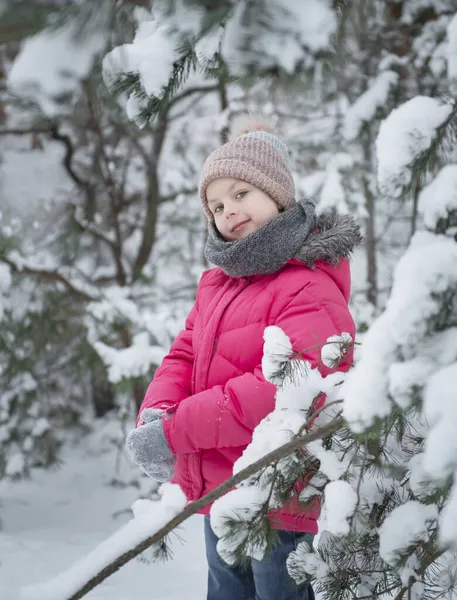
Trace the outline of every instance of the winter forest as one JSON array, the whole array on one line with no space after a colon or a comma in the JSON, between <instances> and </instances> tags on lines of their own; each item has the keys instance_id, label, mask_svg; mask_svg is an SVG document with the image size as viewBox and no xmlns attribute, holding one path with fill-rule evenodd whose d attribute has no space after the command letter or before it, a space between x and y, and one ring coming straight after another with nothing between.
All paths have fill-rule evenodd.
<instances>
[{"instance_id":1,"label":"winter forest","mask_svg":"<svg viewBox=\"0 0 457 600\"><path fill-rule=\"evenodd\" d=\"M299 497L303 505L321 502L320 530L312 545L302 542L286 561L296 583L311 582L317 598L324 600L386 598L417 600L457 599L457 78L457 0L0 0L0 597L5 600L201 600L207 596L201 508L212 501L211 518L220 556L229 565L268 553L275 541L267 513L288 499L304 472L312 475ZM232 479L191 504L178 485L149 479L129 458L125 445L148 385L191 309L201 274L212 266L203 254L208 227L198 196L199 175L206 156L226 141L233 122L246 113L268 121L288 147L297 197L314 199L317 211L333 208L356 217L365 239L351 259L352 286L350 308L358 329L355 341L348 334L329 338L320 350L323 363L332 369L353 348L355 361L347 373L335 372L325 377L294 355L289 337L277 326L264 329L263 378L277 386L275 410L255 428L251 443L235 464ZM313 413L318 396L326 401Z\"/></svg>"}]
</instances>

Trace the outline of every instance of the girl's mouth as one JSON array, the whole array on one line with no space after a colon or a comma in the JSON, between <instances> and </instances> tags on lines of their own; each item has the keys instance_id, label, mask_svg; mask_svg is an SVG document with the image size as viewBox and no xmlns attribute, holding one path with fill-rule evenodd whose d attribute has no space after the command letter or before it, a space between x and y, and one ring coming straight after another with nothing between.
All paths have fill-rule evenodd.
<instances>
[{"instance_id":1,"label":"girl's mouth","mask_svg":"<svg viewBox=\"0 0 457 600\"><path fill-rule=\"evenodd\" d=\"M237 224L232 228L232 232L236 231L237 230L245 224L248 223L249 220L244 220L246 221L242 221Z\"/></svg>"}]
</instances>

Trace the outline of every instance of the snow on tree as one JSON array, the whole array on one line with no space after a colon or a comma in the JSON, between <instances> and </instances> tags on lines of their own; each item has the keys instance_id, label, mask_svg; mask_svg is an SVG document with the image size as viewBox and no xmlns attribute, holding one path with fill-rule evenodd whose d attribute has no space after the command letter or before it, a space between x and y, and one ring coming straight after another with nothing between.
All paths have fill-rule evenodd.
<instances>
[{"instance_id":1,"label":"snow on tree","mask_svg":"<svg viewBox=\"0 0 457 600\"><path fill-rule=\"evenodd\" d=\"M133 417L147 384L189 309L204 262L202 256L205 222L195 198L199 165L203 162L220 108L214 85L174 97L153 126L141 132L129 122L121 100L113 101L100 79L101 62L107 38L119 36L123 26L134 27L136 13L131 2L125 2L119 20L112 21L112 2L96 8L92 2L84 2L47 22L3 55L6 87L1 91L1 105L5 112L1 130L2 213L0 223L0 263L11 275L12 285L1 292L2 320L1 353L1 445L0 476L18 477L29 473L31 468L55 463L60 445L71 435L68 426L90 426L93 417L116 409L121 425ZM48 428L34 426L47 420ZM120 430L120 452L125 432ZM188 153L190 139L194 150ZM36 67L43 61L45 70ZM13 2L10 11L18 10Z\"/></svg>"},{"instance_id":2,"label":"snow on tree","mask_svg":"<svg viewBox=\"0 0 457 600\"><path fill-rule=\"evenodd\" d=\"M404 194L417 177L428 178L428 183L420 192L418 206L426 229L416 232L395 271L392 291L384 311L365 334L356 367L348 374L342 392L344 399L343 415L354 434L356 443L346 449L353 455L353 464L346 477L357 497L348 531L333 531L322 536L318 547L319 559L306 548L301 548L290 560L291 570L299 581L312 577L316 588L327 598L374 597L387 593L399 598L453 598L456 589L455 568L457 542L456 515L455 400L453 380L457 372L457 247L455 234L457 221L457 191L455 187L455 152L445 142L454 137L456 105L431 98L416 97L394 110L382 124L377 141L380 190L394 198ZM328 496L333 491L324 489L324 516ZM439 168L426 169L438 162ZM329 496L330 504L338 498Z\"/></svg>"},{"instance_id":3,"label":"snow on tree","mask_svg":"<svg viewBox=\"0 0 457 600\"><path fill-rule=\"evenodd\" d=\"M289 0L263 2L256 0L254 2L222 3L220 7L208 7L205 3L180 1L157 2L149 13L145 10L138 11L139 25L133 42L116 47L104 59L104 79L114 92L123 92L128 98L128 110L130 115L140 126L144 126L158 114L162 105L196 77L242 79L279 70L292 75L303 68L303 62L310 64L315 54L328 51L331 35L335 32L337 23L336 14L330 1L306 0L298 4Z\"/></svg>"}]
</instances>

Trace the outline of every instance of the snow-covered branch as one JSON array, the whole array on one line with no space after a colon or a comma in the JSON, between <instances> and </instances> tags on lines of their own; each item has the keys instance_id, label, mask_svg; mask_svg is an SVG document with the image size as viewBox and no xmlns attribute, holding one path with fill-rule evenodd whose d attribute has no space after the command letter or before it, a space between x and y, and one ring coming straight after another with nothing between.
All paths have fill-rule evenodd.
<instances>
[{"instance_id":1,"label":"snow-covered branch","mask_svg":"<svg viewBox=\"0 0 457 600\"><path fill-rule=\"evenodd\" d=\"M219 486L198 500L189 504L182 510L177 511L173 508L180 503L173 502L172 508L177 514L167 521L169 514L166 510L168 496L164 497L163 510L160 505L156 516L156 508L139 520L134 519L122 529L106 540L87 557L76 564L63 574L45 584L26 588L23 595L23 600L37 600L44 597L48 600L79 600L132 559L138 556L152 545L159 542L170 532L201 509L224 495L230 490L269 465L317 440L326 438L343 427L345 421L340 416L330 422L275 449L238 472ZM179 492L172 491L173 497L178 498ZM154 516L153 523L151 528L151 516ZM94 563L98 571L94 574ZM171 486L179 490L178 486ZM109 552L104 551L109 548Z\"/></svg>"}]
</instances>

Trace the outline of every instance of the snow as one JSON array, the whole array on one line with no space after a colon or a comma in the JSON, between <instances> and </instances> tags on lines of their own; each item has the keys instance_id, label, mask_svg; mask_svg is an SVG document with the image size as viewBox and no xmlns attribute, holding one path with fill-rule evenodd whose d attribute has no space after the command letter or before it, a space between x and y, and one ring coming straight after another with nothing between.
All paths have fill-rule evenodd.
<instances>
[{"instance_id":1,"label":"snow","mask_svg":"<svg viewBox=\"0 0 457 600\"><path fill-rule=\"evenodd\" d=\"M377 177L380 190L383 195L393 198L399 198L411 181L413 163L421 154L429 149L436 135L438 128L446 121L453 109L453 105L449 103L443 103L434 98L422 96L416 96L393 110L385 120L381 122L376 142L376 148L378 163Z\"/></svg>"},{"instance_id":2,"label":"snow","mask_svg":"<svg viewBox=\"0 0 457 600\"><path fill-rule=\"evenodd\" d=\"M164 484L159 491L162 497L159 502L150 502L147 510L143 505L131 521L124 525L108 538L102 542L82 559L74 564L66 571L45 583L24 588L21 598L25 600L38 600L42 598L49 600L61 600L69 597L81 589L83 585L109 565L112 561L121 556L158 531L168 522L183 510L186 504L187 500L179 486L171 484Z\"/></svg>"},{"instance_id":3,"label":"snow","mask_svg":"<svg viewBox=\"0 0 457 600\"><path fill-rule=\"evenodd\" d=\"M419 196L419 210L423 216L425 226L434 230L439 220L447 217L449 211L453 210L457 210L457 164L448 164L443 167L429 184L422 189Z\"/></svg>"},{"instance_id":4,"label":"snow","mask_svg":"<svg viewBox=\"0 0 457 600\"><path fill-rule=\"evenodd\" d=\"M277 374L283 365L288 362L293 352L292 346L290 340L280 327L273 326L265 328L264 335L264 345L262 361L262 371L265 378L272 383L276 384L278 380Z\"/></svg>"},{"instance_id":5,"label":"snow","mask_svg":"<svg viewBox=\"0 0 457 600\"><path fill-rule=\"evenodd\" d=\"M110 88L121 75L128 73L137 73L144 91L148 97L160 97L163 93L169 82L175 62L179 60L180 56L179 48L183 40L192 38L200 32L204 12L198 7L190 7L180 0L175 3L171 15L165 2L157 2L151 11L138 8L135 12L137 27L133 41L116 47L103 58L102 71L105 84ZM127 100L126 107L127 116L133 120L144 107L144 100L139 98L135 94L131 94ZM210 47L214 45L211 36L207 36L198 46L199 53L210 52Z\"/></svg>"},{"instance_id":6,"label":"snow","mask_svg":"<svg viewBox=\"0 0 457 600\"><path fill-rule=\"evenodd\" d=\"M115 48L103 58L103 75L106 86L111 87L116 80L121 74L130 72L139 73L141 83L149 96L160 96L169 80L173 69L173 63L177 60L178 56L176 45L169 31L162 27L158 27L152 31L148 37L137 37L132 44L125 44Z\"/></svg>"},{"instance_id":7,"label":"snow","mask_svg":"<svg viewBox=\"0 0 457 600\"><path fill-rule=\"evenodd\" d=\"M430 531L436 523L438 516L438 510L436 504L426 505L414 500L410 500L399 506L389 513L382 524L379 531L380 541L380 557L389 564L395 565L397 562L401 553L406 551L410 545L414 544L421 541L427 542L430 537Z\"/></svg>"},{"instance_id":8,"label":"snow","mask_svg":"<svg viewBox=\"0 0 457 600\"><path fill-rule=\"evenodd\" d=\"M428 68L435 77L440 79L446 85L448 63L447 59L448 55L448 41L446 31L450 21L450 14L445 14L439 15L437 12L437 18L424 23L419 33L415 38L412 45L413 55L413 64L416 70Z\"/></svg>"},{"instance_id":9,"label":"snow","mask_svg":"<svg viewBox=\"0 0 457 600\"><path fill-rule=\"evenodd\" d=\"M3 318L7 307L6 293L9 289L12 283L11 268L7 265L1 262L0 267L0 323Z\"/></svg>"},{"instance_id":10,"label":"snow","mask_svg":"<svg viewBox=\"0 0 457 600\"><path fill-rule=\"evenodd\" d=\"M409 485L412 492L419 501L422 497L428 495L430 488L430 478L424 470L423 460L424 456L422 452L419 452L412 456L408 464L408 468L410 469L409 476Z\"/></svg>"},{"instance_id":11,"label":"snow","mask_svg":"<svg viewBox=\"0 0 457 600\"><path fill-rule=\"evenodd\" d=\"M320 523L320 527L333 534L338 536L347 535L351 529L348 520L353 514L357 504L357 493L348 482L340 480L337 481L330 481L325 488L324 501Z\"/></svg>"},{"instance_id":12,"label":"snow","mask_svg":"<svg viewBox=\"0 0 457 600\"><path fill-rule=\"evenodd\" d=\"M168 349L172 332L166 329L172 324L170 317L165 311L153 312L146 309L141 310L130 296L129 288L112 286L103 291L103 299L89 304L85 320L87 328L87 339L98 354L108 369L108 375L111 382L115 384L125 379L147 375L151 371L152 367L160 364ZM119 323L130 322L133 328L137 328L138 333L132 335L131 345L126 348L116 348L103 341L108 333L109 327L115 326ZM175 335L180 328L173 322Z\"/></svg>"},{"instance_id":13,"label":"snow","mask_svg":"<svg viewBox=\"0 0 457 600\"><path fill-rule=\"evenodd\" d=\"M7 458L7 462L5 470L6 475L14 479L15 477L20 475L23 473L25 466L25 458L22 453L18 452L18 453L13 454Z\"/></svg>"},{"instance_id":14,"label":"snow","mask_svg":"<svg viewBox=\"0 0 457 600\"><path fill-rule=\"evenodd\" d=\"M132 343L128 348L120 349L114 348L100 341L94 341L93 346L107 367L109 380L114 384L118 383L124 379L145 376L150 372L153 365L159 365L164 357L166 353L160 346L150 345L148 332L143 332L133 336Z\"/></svg>"},{"instance_id":15,"label":"snow","mask_svg":"<svg viewBox=\"0 0 457 600\"><path fill-rule=\"evenodd\" d=\"M224 29L220 26L206 34L205 36L201 37L195 45L195 52L199 60L203 65L212 60L219 49L222 39Z\"/></svg>"},{"instance_id":16,"label":"snow","mask_svg":"<svg viewBox=\"0 0 457 600\"><path fill-rule=\"evenodd\" d=\"M337 20L329 0L303 0L299 3L294 0L268 0L264 6L265 16L275 24L281 22L280 28L262 26L262 19L250 24L257 35L251 36L252 29L247 28L245 14L246 2L238 2L226 24L221 46L221 53L234 75L243 75L246 67L249 67L249 57L251 51L265 67L277 64L288 73L293 73L299 62L303 60L305 47L312 54L329 48L331 37L336 32ZM242 51L248 40L249 52Z\"/></svg>"},{"instance_id":17,"label":"snow","mask_svg":"<svg viewBox=\"0 0 457 600\"><path fill-rule=\"evenodd\" d=\"M115 474L116 449L108 440L119 433L113 422L99 421L98 431L77 446L67 448L64 453L62 466L57 470L35 471L31 480L15 483L0 481L2 528L0 532L0 597L9 600L28 599L50 600L56 598L66 600L67 596L57 595L69 583L78 584L78 578L84 574L73 569L108 539L127 544L127 537L122 542L122 533L114 534L117 530L141 537L167 516L153 510L148 499L136 504L138 496L147 496L151 480L141 476L142 493L132 478L136 472L123 459L120 472ZM87 595L88 600L134 600L150 597L166 600L199 600L204 596L206 587L206 562L204 554L203 518L197 514L183 524L170 539L174 559L164 563L147 564L134 559ZM173 499L174 490L169 490L170 514L180 506L182 501L179 497ZM115 548L107 547L103 555L94 557L103 562ZM116 475L126 486L114 486L109 483ZM60 586L49 590L49 583L53 581ZM135 512L135 518L131 520L130 505Z\"/></svg>"},{"instance_id":18,"label":"snow","mask_svg":"<svg viewBox=\"0 0 457 600\"><path fill-rule=\"evenodd\" d=\"M384 313L371 326L364 338L359 354L359 358L355 367L347 376L341 392L344 401L343 410L343 415L354 431L359 432L372 423L376 417L385 417L391 412L391 404L386 394L387 384L385 380L385 370L388 364L391 352L391 342L385 331L387 318Z\"/></svg>"},{"instance_id":19,"label":"snow","mask_svg":"<svg viewBox=\"0 0 457 600\"><path fill-rule=\"evenodd\" d=\"M308 47L314 52L321 50L325 50L328 46L331 36L335 33L337 25L336 15L329 0L302 0L299 3L294 0L270 0L270 2L285 8L290 14L290 22L298 33L304 46ZM281 59L281 55L278 55L278 59Z\"/></svg>"},{"instance_id":20,"label":"snow","mask_svg":"<svg viewBox=\"0 0 457 600\"><path fill-rule=\"evenodd\" d=\"M51 427L50 423L47 419L42 417L38 419L35 423L31 432L31 435L35 437L39 437L43 436L43 434L49 431Z\"/></svg>"},{"instance_id":21,"label":"snow","mask_svg":"<svg viewBox=\"0 0 457 600\"><path fill-rule=\"evenodd\" d=\"M72 186L63 167L62 162L65 152L63 145L56 142L48 142L42 138L44 145L44 152L30 150L30 136L23 136L19 138L8 136L3 139L7 145L8 151L2 150L2 159L0 165L0 178L2 190L2 199L1 204L3 217L0 221L0 228L4 231L7 226L21 236L24 252L38 242L43 242L43 234L46 229L46 224L52 218L54 228L58 221L59 213L63 204L62 200L72 190ZM27 177L24 177L24 164L27 164ZM45 172L47 177L42 177Z\"/></svg>"},{"instance_id":22,"label":"snow","mask_svg":"<svg viewBox=\"0 0 457 600\"><path fill-rule=\"evenodd\" d=\"M447 67L450 91L454 95L457 89L457 13L456 13L449 24L447 30L448 43L447 52Z\"/></svg>"},{"instance_id":23,"label":"snow","mask_svg":"<svg viewBox=\"0 0 457 600\"><path fill-rule=\"evenodd\" d=\"M455 267L457 260L454 240L424 232L417 234L395 273L393 292L385 313L368 332L361 347L359 365L346 377L338 373L325 379L302 360L302 380L291 378L277 391L275 411L257 427L252 443L235 465L234 473L290 439L306 425L306 415L318 392L325 392L328 402L344 391L344 414L357 432L398 406L407 410L422 392L425 418L414 424L420 435L429 435L423 451L408 462L396 446L394 454L409 469L409 486L419 500L449 475L454 487L440 521L442 540L455 543L457 518L455 385L457 353L456 329L431 335L428 324L438 315L439 301L434 295L456 287ZM76 448L66 447L63 466L58 472L34 472L32 481L15 484L0 482L4 528L0 533L0 597L16 599L21 585L25 586L22 597L52 599L79 585L115 553L123 550L181 509L184 499L176 488L163 488L167 506L141 498L140 489L122 479L123 490L109 485L117 457L113 448L94 443L89 448L85 437ZM154 312L139 308L136 300L116 289L103 289L102 301L90 303L88 319L92 342L107 366L112 383L144 374L162 358L170 339L172 308ZM134 560L88 596L94 600L157 597L168 599L203 597L206 576L200 516L183 525L184 536L193 543L179 549L175 562L147 567ZM180 34L193 35L201 25L195 10L183 19L186 1L177 0L175 17L136 9L138 26L134 42L117 49L105 62L105 76L111 81L124 69L137 71L148 94L160 95L168 81ZM290 11L289 22L281 21L285 29L254 40L253 52L292 73L299 59L316 74L311 94L324 96L321 64L309 56L328 48L336 23L330 0L266 0L266 7ZM449 114L449 106L422 96L397 109L384 121L377 141L380 190L395 198L411 180L411 161L429 147L437 128ZM321 206L353 207L355 197L364 198L358 181L364 158L360 145L350 143L351 154L327 152L329 132L344 101L334 103L340 108L321 106L326 115L312 116L314 133L307 138L300 124L293 135L316 147L314 166L318 169L300 182L310 195L320 194ZM63 180L62 147L48 144L43 153L6 152L1 175L14 172L7 192L9 204L17 201L26 244L30 235L40 236L28 208L51 202L63 195L56 176ZM321 463L321 472L311 483L325 487L324 510L320 524L337 535L347 535L357 498L351 472L347 482L340 479L353 464L314 441L307 448ZM184 166L176 158L178 151L197 137L202 146L215 140L214 126L225 122L234 106L230 97L230 108L221 115L205 117L195 133L187 121L172 124L178 131L163 160L161 186L169 193L179 190L183 180L195 177L201 155L194 151ZM384 554L390 561L413 540L428 538L430 525L439 517L435 510L416 502L392 514L381 530ZM366 122L374 127L399 76L393 71L383 71L345 114L343 133L353 142ZM215 503L210 517L219 536L225 534L227 517L249 520L268 496L267 473L256 486L251 479ZM450 165L442 169L421 193L418 208L430 230L456 205L456 165ZM278 372L289 364L293 346L283 332L274 327L265 331L264 375L272 382L279 383ZM441 42L430 57L430 76L437 75L446 55L449 79L455 78L457 26L454 19L448 29L448 46ZM244 71L245 59L238 49L245 32L236 19L230 20L223 38L223 51L232 52L236 70ZM155 254L182 243L163 218L176 216L166 205L161 212ZM294 558L319 577L326 577L328 566L301 544ZM108 346L117 324L125 319L132 325L133 345L125 350ZM201 63L211 59L221 40L220 27L202 38L195 49ZM332 368L344 335L331 337L322 350L322 363ZM168 264L163 276L169 288L188 297L179 270ZM364 502L383 499L376 480L360 482L359 495ZM9 456L7 470L12 477L24 469L24 456L19 453ZM21 248L17 262L43 268L40 256ZM392 260L381 245L379 287L384 289L383 271L391 271ZM410 55L400 59L389 56L380 61L384 69L410 64ZM141 99L131 96L125 106L131 119L142 109ZM420 40L432 45L444 21L438 20ZM49 423L37 414L32 436L46 435ZM138 248L138 234L127 241L126 266ZM0 271L0 288L8 300L11 275ZM414 571L413 559L401 565L401 580L406 582ZM185 247L179 260L189 265L186 283L193 284L193 268ZM217 548L228 563L234 549L225 539ZM68 91L76 91L78 68L68 79ZM157 285L155 290L132 290L139 294L168 295ZM27 162L28 179L38 182L32 189L22 176L23 163ZM261 559L264 547L250 547L247 553ZM303 173L308 167L305 158L313 149L296 160ZM8 440L11 427L9 423L0 430L0 438ZM48 97L42 102L51 115L56 108ZM20 230L12 219L5 227L16 235ZM63 54L46 63L46 69L55 68ZM323 410L314 427L332 416ZM377 212L377 232L381 235L384 223ZM42 73L29 55L29 69ZM238 545L246 534L246 527L232 543ZM183 195L181 208L186 210L190 195ZM303 498L317 490L310 485L302 494ZM137 176L134 188L142 191L142 179ZM386 476L382 481L388 490L394 483ZM1 397L4 407L11 397L7 391ZM365 173L373 191L374 174ZM103 264L97 275L113 268ZM422 592L418 581L412 596ZM40 84L56 83L45 76ZM388 210L379 202L382 218ZM156 255L147 267L154 271ZM428 50L415 59L429 58ZM30 231L24 224L30 213ZM417 73L424 67L414 63ZM206 113L206 104L197 108ZM408 495L408 482L402 500Z\"/></svg>"},{"instance_id":24,"label":"snow","mask_svg":"<svg viewBox=\"0 0 457 600\"><path fill-rule=\"evenodd\" d=\"M395 271L392 291L384 312L373 324L365 335L356 366L349 372L342 390L344 401L343 414L355 431L360 431L373 423L376 417L385 417L391 412L392 404L389 394L389 374L393 374L395 386L398 379L395 369L391 370L391 365L396 363L396 354L401 353L403 361L418 359L418 354L422 349L428 357L427 346L417 348L417 343L426 336L427 323L439 309L439 294L450 288L455 288L457 281L457 246L453 240L444 236L437 236L426 231L420 231L415 234L408 249L400 260ZM405 406L404 398L401 405Z\"/></svg>"},{"instance_id":25,"label":"snow","mask_svg":"<svg viewBox=\"0 0 457 600\"><path fill-rule=\"evenodd\" d=\"M142 322L142 316L139 308L133 300L128 296L129 292L126 288L112 286L103 291L103 299L97 302L92 302L89 307L89 312L95 319L104 323L114 324L118 319L126 319L132 322L138 323Z\"/></svg>"},{"instance_id":26,"label":"snow","mask_svg":"<svg viewBox=\"0 0 457 600\"><path fill-rule=\"evenodd\" d=\"M115 48L103 58L103 77L106 85L110 88L120 75L131 72L139 74L141 83L147 95L159 97L168 83L173 69L173 64L179 57L176 37L167 27L154 20L139 22L134 41L129 44L124 44Z\"/></svg>"},{"instance_id":27,"label":"snow","mask_svg":"<svg viewBox=\"0 0 457 600\"><path fill-rule=\"evenodd\" d=\"M298 585L307 580L306 574L314 576L318 579L322 579L326 577L329 571L328 565L321 559L317 553L310 551L310 545L306 542L300 542L297 546L296 550L290 554L287 560L287 566L289 571Z\"/></svg>"},{"instance_id":28,"label":"snow","mask_svg":"<svg viewBox=\"0 0 457 600\"><path fill-rule=\"evenodd\" d=\"M341 175L338 169L334 168L327 168L325 180L321 189L319 201L319 209L322 210L326 208L332 207L336 208L339 213L346 213L350 212L346 200L346 194Z\"/></svg>"},{"instance_id":29,"label":"snow","mask_svg":"<svg viewBox=\"0 0 457 600\"><path fill-rule=\"evenodd\" d=\"M79 96L81 80L87 76L92 66L95 56L105 47L106 38L102 30L90 31L82 40L78 37L76 27L71 24L55 31L47 30L25 40L14 62L8 78L8 84L11 90L31 98L38 102L44 114L50 117L56 116L62 112L63 106L57 99L64 94L72 93L75 100Z\"/></svg>"},{"instance_id":30,"label":"snow","mask_svg":"<svg viewBox=\"0 0 457 600\"><path fill-rule=\"evenodd\" d=\"M9 266L4 263L0 263L0 292L4 292L8 291L12 283L11 270Z\"/></svg>"},{"instance_id":31,"label":"snow","mask_svg":"<svg viewBox=\"0 0 457 600\"><path fill-rule=\"evenodd\" d=\"M210 517L211 526L215 534L220 538L217 544L217 550L219 555L227 564L232 565L236 562L235 550L241 544L245 542L248 534L248 528L239 528L229 536L225 537L229 532L228 519L239 521L248 521L256 516L262 504L268 496L268 490L264 490L259 487L249 486L241 486L215 501L211 508ZM256 545L251 543L246 546L247 555L262 561L266 548L265 544Z\"/></svg>"},{"instance_id":32,"label":"snow","mask_svg":"<svg viewBox=\"0 0 457 600\"><path fill-rule=\"evenodd\" d=\"M324 474L329 480L337 480L344 474L347 469L349 464L349 460L341 460L335 452L324 448L321 440L310 442L307 446L308 451L316 457L320 462L320 472Z\"/></svg>"},{"instance_id":33,"label":"snow","mask_svg":"<svg viewBox=\"0 0 457 600\"><path fill-rule=\"evenodd\" d=\"M152 18L158 22L167 20L173 30L179 30L182 35L187 39L191 39L197 35L200 31L204 22L205 14L205 9L193 2L190 3L186 0L175 0L173 4L173 8L171 12L168 0L158 0L154 5L151 12ZM142 19L137 19L139 24Z\"/></svg>"},{"instance_id":34,"label":"snow","mask_svg":"<svg viewBox=\"0 0 457 600\"><path fill-rule=\"evenodd\" d=\"M455 384L457 376L457 361L452 364L438 370L430 377L424 390L424 414L430 426L425 446L423 463L425 471L430 477L441 479L455 472L457 476L457 437L455 433L457 426L457 388Z\"/></svg>"},{"instance_id":35,"label":"snow","mask_svg":"<svg viewBox=\"0 0 457 600\"><path fill-rule=\"evenodd\" d=\"M379 74L370 85L364 93L360 95L356 101L348 110L344 118L343 125L343 137L348 141L355 140L359 135L364 124L372 122L374 119L378 110L385 107L390 93L393 87L397 85L399 77L398 73L388 70Z\"/></svg>"},{"instance_id":36,"label":"snow","mask_svg":"<svg viewBox=\"0 0 457 600\"><path fill-rule=\"evenodd\" d=\"M125 108L127 116L130 120L134 121L139 115L141 111L145 109L147 105L147 101L139 98L131 94L126 103Z\"/></svg>"},{"instance_id":37,"label":"snow","mask_svg":"<svg viewBox=\"0 0 457 600\"><path fill-rule=\"evenodd\" d=\"M301 190L303 191L304 195L311 198L316 197L323 185L325 180L326 175L326 171L317 171L313 173L302 177L301 177L299 182Z\"/></svg>"},{"instance_id":38,"label":"snow","mask_svg":"<svg viewBox=\"0 0 457 600\"><path fill-rule=\"evenodd\" d=\"M457 548L457 491L456 478L454 475L454 482L447 504L444 508L440 517L439 528L439 538L441 543L450 546L455 549Z\"/></svg>"},{"instance_id":39,"label":"snow","mask_svg":"<svg viewBox=\"0 0 457 600\"><path fill-rule=\"evenodd\" d=\"M427 357L417 357L410 361L394 363L390 365L388 372L389 387L388 390L389 394L397 405L404 409L408 408L411 402L411 398L415 388L421 387L425 382L430 373L433 372L434 366Z\"/></svg>"},{"instance_id":40,"label":"snow","mask_svg":"<svg viewBox=\"0 0 457 600\"><path fill-rule=\"evenodd\" d=\"M330 336L321 350L321 356L323 364L329 368L335 368L338 364L344 354L347 347L352 342L352 338L350 334L344 331L341 335Z\"/></svg>"}]
</instances>

